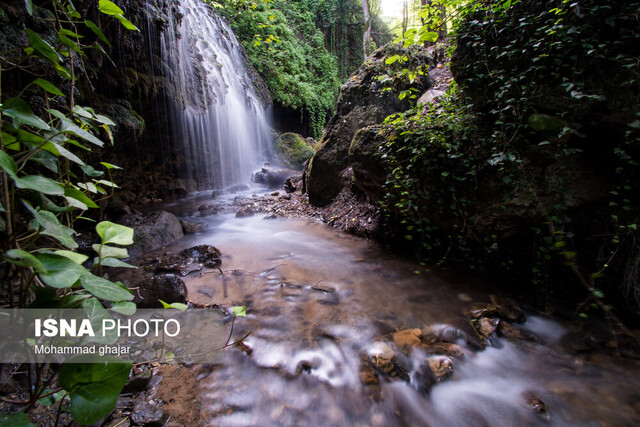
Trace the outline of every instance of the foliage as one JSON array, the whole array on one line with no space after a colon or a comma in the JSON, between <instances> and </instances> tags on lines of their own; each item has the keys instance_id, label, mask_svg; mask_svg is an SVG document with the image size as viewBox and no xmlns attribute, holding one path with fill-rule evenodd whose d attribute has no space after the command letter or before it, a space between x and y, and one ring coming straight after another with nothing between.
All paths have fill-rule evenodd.
<instances>
[{"instance_id":1,"label":"foliage","mask_svg":"<svg viewBox=\"0 0 640 427\"><path fill-rule=\"evenodd\" d=\"M301 115L308 114L315 134L319 135L329 114L333 111L339 85L335 58L325 49L323 35L315 27L312 15L306 3L286 0L266 0L250 1L224 0L219 3L225 6L224 11L236 35L244 46L252 63L265 81L274 100L284 106L300 111Z\"/></svg>"},{"instance_id":2,"label":"foliage","mask_svg":"<svg viewBox=\"0 0 640 427\"><path fill-rule=\"evenodd\" d=\"M94 363L75 363L69 362L62 365L59 372L59 385L69 394L71 406L71 414L78 423L87 425L95 423L109 414L113 409L123 387L128 379L132 363L111 357L102 357Z\"/></svg>"},{"instance_id":3,"label":"foliage","mask_svg":"<svg viewBox=\"0 0 640 427\"><path fill-rule=\"evenodd\" d=\"M71 1L53 1L38 5L25 0L25 8L40 31L25 28L23 37L27 42L25 49L0 52L0 74L17 73L31 81L15 96L6 99L4 87L0 87L0 169L1 203L0 232L3 236L0 247L6 267L2 285L10 307L104 309L100 300L107 301L114 311L131 312L133 295L122 283L114 283L102 277L102 266L128 266L119 259L128 257L127 250L113 245L132 245L133 230L107 221L99 222L95 228L102 242L94 246L98 256L90 263L74 238L78 220L90 220L83 213L109 197L117 186L110 175L117 166L104 162L92 166L82 159L94 147L103 147L106 140L113 144L111 119L90 108L76 104L77 85L86 70L85 61L91 49L103 55L109 43L98 25L84 18ZM62 366L58 377L60 385L70 393L72 414L79 423L93 423L111 411L129 373L130 365L111 361L105 364L68 367ZM29 366L30 398L25 403L29 409L45 392L43 372L49 371L48 383L54 378L50 368L38 364ZM103 14L113 16L128 30L138 29L123 16L123 11L111 1L100 0L99 9ZM44 22L46 16L55 18Z\"/></svg>"},{"instance_id":4,"label":"foliage","mask_svg":"<svg viewBox=\"0 0 640 427\"><path fill-rule=\"evenodd\" d=\"M606 272L613 267L618 278L624 274L630 292L640 296L638 273L623 256L636 246L639 210L637 184L638 171L639 115L637 98L640 91L639 80L637 19L640 15L639 2L553 0L544 2L522 1L468 2L456 27L456 48L451 65L462 93L437 107L430 106L428 114L407 113L387 119L388 130L394 136L381 153L393 168L384 205L390 223L401 224L401 232L433 260L458 259L474 267L491 261L532 281L543 294L550 291L547 285L554 265L565 265L589 292L583 308L591 306L604 308L602 288L609 281ZM472 226L477 209L484 205L474 192L478 183L486 183L488 170L497 179L494 190L504 198L505 215L514 203L515 195L531 200L539 220L528 232L532 249L519 248L528 255L529 270L523 270L524 263L498 256L497 236L476 236ZM610 200L590 219L574 209L573 192L582 185L581 168L592 166L592 173L610 186ZM548 164L554 175L540 176L540 164Z\"/></svg>"}]
</instances>

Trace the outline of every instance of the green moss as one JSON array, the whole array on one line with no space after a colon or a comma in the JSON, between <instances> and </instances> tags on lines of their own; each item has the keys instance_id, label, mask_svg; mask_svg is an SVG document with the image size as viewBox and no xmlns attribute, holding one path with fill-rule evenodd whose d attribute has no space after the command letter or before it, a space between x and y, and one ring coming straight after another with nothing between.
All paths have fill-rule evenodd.
<instances>
[{"instance_id":1,"label":"green moss","mask_svg":"<svg viewBox=\"0 0 640 427\"><path fill-rule=\"evenodd\" d=\"M275 140L275 149L283 166L294 169L301 169L305 161L312 157L315 152L313 148L309 146L305 140L301 135L294 133L285 133Z\"/></svg>"}]
</instances>

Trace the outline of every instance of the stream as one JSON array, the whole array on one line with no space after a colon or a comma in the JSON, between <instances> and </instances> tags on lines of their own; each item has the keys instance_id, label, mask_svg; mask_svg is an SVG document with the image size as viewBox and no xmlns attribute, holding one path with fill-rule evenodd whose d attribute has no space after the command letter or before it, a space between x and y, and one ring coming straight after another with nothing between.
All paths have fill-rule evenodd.
<instances>
[{"instance_id":1,"label":"stream","mask_svg":"<svg viewBox=\"0 0 640 427\"><path fill-rule=\"evenodd\" d=\"M564 345L570 329L558 321L537 313L526 313L526 321L518 326L531 340L510 340L493 336L484 350L466 314L475 304L488 303L491 285L451 273L432 272L407 261L389 255L377 244L333 230L321 222L299 219L263 219L263 214L241 219L232 214L215 215L202 218L191 216L203 194L162 207L186 219L208 224L207 231L187 236L167 249L173 251L199 244L212 244L221 250L223 274L203 274L185 277L190 299L199 304L246 305L247 317L238 317L234 326L234 339L251 332L244 342L252 354L234 348L224 351L224 364L210 369L197 368L202 418L210 425L328 425L383 426L397 425L426 426L600 425L623 426L640 425L640 368L637 360L612 357L601 352L575 352ZM425 346L398 347L389 337L391 333L411 328L455 331L447 341L456 343L464 354L457 357L431 354ZM425 387L423 368L426 358L447 360L454 372L449 377ZM374 372L368 360L390 350L406 376Z\"/></svg>"}]
</instances>

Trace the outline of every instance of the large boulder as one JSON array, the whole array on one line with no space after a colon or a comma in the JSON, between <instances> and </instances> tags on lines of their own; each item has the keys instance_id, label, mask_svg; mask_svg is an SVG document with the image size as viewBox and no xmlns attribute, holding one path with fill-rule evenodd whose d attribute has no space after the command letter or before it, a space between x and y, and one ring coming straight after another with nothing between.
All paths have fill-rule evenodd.
<instances>
[{"instance_id":1,"label":"large boulder","mask_svg":"<svg viewBox=\"0 0 640 427\"><path fill-rule=\"evenodd\" d=\"M340 178L341 172L350 165L349 150L353 138L359 130L367 126L381 123L388 115L407 110L415 104L415 100L409 97L399 98L399 93L413 87L421 93L427 90L430 84L428 76L424 73L412 85L407 77L393 72L384 79L378 78L387 75L390 66L384 61L395 55L408 55L414 64L430 67L435 66L435 49L415 46L404 50L399 44L388 44L372 54L367 60L341 88L336 112L327 125L318 150L310 162L306 182L310 201L317 205L328 205L340 191L342 187Z\"/></svg>"},{"instance_id":2,"label":"large boulder","mask_svg":"<svg viewBox=\"0 0 640 427\"><path fill-rule=\"evenodd\" d=\"M283 188L285 182L287 178L298 175L301 173L294 170L288 169L275 169L266 167L254 173L251 178L254 183L263 184L269 188L275 189L276 188Z\"/></svg>"},{"instance_id":3,"label":"large boulder","mask_svg":"<svg viewBox=\"0 0 640 427\"><path fill-rule=\"evenodd\" d=\"M126 215L121 221L124 225L128 225L134 229L134 243L129 249L130 256L135 257L150 251L156 250L183 237L184 235L181 223L174 214L164 211L157 211L144 216L134 215Z\"/></svg>"},{"instance_id":4,"label":"large boulder","mask_svg":"<svg viewBox=\"0 0 640 427\"><path fill-rule=\"evenodd\" d=\"M313 145L309 144L305 138L297 133L288 132L279 136L274 142L276 155L283 166L290 169L301 170L305 162L314 155Z\"/></svg>"}]
</instances>

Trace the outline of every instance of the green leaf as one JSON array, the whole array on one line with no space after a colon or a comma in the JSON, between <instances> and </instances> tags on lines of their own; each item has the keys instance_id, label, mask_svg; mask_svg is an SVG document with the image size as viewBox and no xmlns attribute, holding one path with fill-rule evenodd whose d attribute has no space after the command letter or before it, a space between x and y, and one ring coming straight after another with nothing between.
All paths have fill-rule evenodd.
<instances>
[{"instance_id":1,"label":"green leaf","mask_svg":"<svg viewBox=\"0 0 640 427\"><path fill-rule=\"evenodd\" d=\"M108 169L122 169L121 167L105 162L100 162L100 164L104 166Z\"/></svg>"},{"instance_id":2,"label":"green leaf","mask_svg":"<svg viewBox=\"0 0 640 427\"><path fill-rule=\"evenodd\" d=\"M98 205L87 196L81 191L73 188L68 187L64 189L64 195L67 197L73 198L77 200L85 205L90 208L98 208Z\"/></svg>"},{"instance_id":3,"label":"green leaf","mask_svg":"<svg viewBox=\"0 0 640 427\"><path fill-rule=\"evenodd\" d=\"M42 234L48 235L57 239L65 246L70 249L75 249L79 246L72 237L75 233L75 231L61 224L53 213L45 210L38 211L32 207L29 203L23 200L23 203L32 214L35 220L43 229Z\"/></svg>"},{"instance_id":4,"label":"green leaf","mask_svg":"<svg viewBox=\"0 0 640 427\"><path fill-rule=\"evenodd\" d=\"M137 309L136 304L135 304L131 302L117 302L112 305L110 309L111 310L124 315L129 316L134 315Z\"/></svg>"},{"instance_id":5,"label":"green leaf","mask_svg":"<svg viewBox=\"0 0 640 427\"><path fill-rule=\"evenodd\" d=\"M94 114L94 116L95 120L105 125L110 126L116 126L116 125L109 117L99 114Z\"/></svg>"},{"instance_id":6,"label":"green leaf","mask_svg":"<svg viewBox=\"0 0 640 427\"><path fill-rule=\"evenodd\" d=\"M129 245L133 244L134 229L108 221L103 221L96 226L96 231L101 238L103 244L112 243L122 245Z\"/></svg>"},{"instance_id":7,"label":"green leaf","mask_svg":"<svg viewBox=\"0 0 640 427\"><path fill-rule=\"evenodd\" d=\"M170 304L160 299L158 300L162 305L164 309L167 309L172 308L177 309L181 311L186 311L188 308L188 306L182 303L172 303Z\"/></svg>"},{"instance_id":8,"label":"green leaf","mask_svg":"<svg viewBox=\"0 0 640 427\"><path fill-rule=\"evenodd\" d=\"M118 259L113 257L107 257L103 258L101 262L100 262L102 266L110 267L127 268L133 268L133 269L137 268L136 266L129 264ZM96 257L95 261L98 262L98 258Z\"/></svg>"},{"instance_id":9,"label":"green leaf","mask_svg":"<svg viewBox=\"0 0 640 427\"><path fill-rule=\"evenodd\" d=\"M83 38L84 36L81 35L71 31L67 29L61 28L58 32L58 34L60 34L71 37L79 38Z\"/></svg>"},{"instance_id":10,"label":"green leaf","mask_svg":"<svg viewBox=\"0 0 640 427\"><path fill-rule=\"evenodd\" d=\"M31 175L20 178L13 179L17 188L34 190L48 195L64 195L64 189L58 182L46 177L37 175Z\"/></svg>"},{"instance_id":11,"label":"green leaf","mask_svg":"<svg viewBox=\"0 0 640 427\"><path fill-rule=\"evenodd\" d=\"M5 252L4 256L7 261L15 265L26 267L32 267L36 272L41 273L46 273L47 269L37 257L30 253L26 251L18 249L12 249Z\"/></svg>"},{"instance_id":12,"label":"green leaf","mask_svg":"<svg viewBox=\"0 0 640 427\"><path fill-rule=\"evenodd\" d=\"M111 257L118 258L126 258L129 256L126 248L119 248L105 245L95 244L92 247L98 254L101 258Z\"/></svg>"},{"instance_id":13,"label":"green leaf","mask_svg":"<svg viewBox=\"0 0 640 427\"><path fill-rule=\"evenodd\" d=\"M53 253L43 253L38 255L38 259L42 262L48 273L42 273L38 275L46 284L54 288L68 288L72 286L85 274L89 274L88 270L83 267L67 256L60 255Z\"/></svg>"},{"instance_id":14,"label":"green leaf","mask_svg":"<svg viewBox=\"0 0 640 427\"><path fill-rule=\"evenodd\" d=\"M97 37L109 46L111 47L111 45L106 37L100 29L91 21L87 19L84 23Z\"/></svg>"},{"instance_id":15,"label":"green leaf","mask_svg":"<svg viewBox=\"0 0 640 427\"><path fill-rule=\"evenodd\" d=\"M28 415L22 412L17 412L12 414L6 414L0 413L0 427L37 427L36 425L30 422ZM31 4L30 0L24 0L29 2Z\"/></svg>"},{"instance_id":16,"label":"green leaf","mask_svg":"<svg viewBox=\"0 0 640 427\"><path fill-rule=\"evenodd\" d=\"M53 109L49 109L48 112L49 112L60 120L60 130L65 133L70 133L75 135L85 140L101 147L105 144L93 134L81 128L67 118L64 114L57 110Z\"/></svg>"},{"instance_id":17,"label":"green leaf","mask_svg":"<svg viewBox=\"0 0 640 427\"><path fill-rule=\"evenodd\" d=\"M107 416L112 411L121 392L128 378L133 363L110 357L103 357L95 361L99 363L65 363L60 368L58 379L60 386L70 393L71 411L74 420L81 424L92 424Z\"/></svg>"},{"instance_id":18,"label":"green leaf","mask_svg":"<svg viewBox=\"0 0 640 427\"><path fill-rule=\"evenodd\" d=\"M54 251L55 254L63 256L70 259L76 263L80 265L84 263L89 257L85 255L75 252L64 250L58 250Z\"/></svg>"},{"instance_id":19,"label":"green leaf","mask_svg":"<svg viewBox=\"0 0 640 427\"><path fill-rule=\"evenodd\" d=\"M82 107L77 105L75 105L72 110L73 112L79 116L87 118L93 118L93 115L88 111Z\"/></svg>"},{"instance_id":20,"label":"green leaf","mask_svg":"<svg viewBox=\"0 0 640 427\"><path fill-rule=\"evenodd\" d=\"M108 0L99 0L99 10L103 13L109 15L123 15L124 13L125 12L114 3Z\"/></svg>"},{"instance_id":21,"label":"green leaf","mask_svg":"<svg viewBox=\"0 0 640 427\"><path fill-rule=\"evenodd\" d=\"M31 83L37 85L44 89L46 91L54 95L62 96L65 97L65 95L54 85L48 81L41 78L37 78Z\"/></svg>"},{"instance_id":22,"label":"green leaf","mask_svg":"<svg viewBox=\"0 0 640 427\"><path fill-rule=\"evenodd\" d=\"M73 50L79 54L84 56L85 55L81 48L78 46L79 45L64 35L60 34L58 34L58 38L62 44L68 47L69 49Z\"/></svg>"},{"instance_id":23,"label":"green leaf","mask_svg":"<svg viewBox=\"0 0 640 427\"><path fill-rule=\"evenodd\" d=\"M118 284L92 274L88 274L81 277L81 282L85 289L95 296L102 299L110 301L131 301L134 297L133 295L129 290Z\"/></svg>"},{"instance_id":24,"label":"green leaf","mask_svg":"<svg viewBox=\"0 0 640 427\"><path fill-rule=\"evenodd\" d=\"M17 166L13 158L3 151L0 150L0 166L9 176L15 180L17 177L17 170L18 172Z\"/></svg>"},{"instance_id":25,"label":"green leaf","mask_svg":"<svg viewBox=\"0 0 640 427\"><path fill-rule=\"evenodd\" d=\"M45 41L36 33L29 29L24 29L28 35L28 44L44 57L50 61L55 64L59 64L60 59L58 54L54 48Z\"/></svg>"},{"instance_id":26,"label":"green leaf","mask_svg":"<svg viewBox=\"0 0 640 427\"><path fill-rule=\"evenodd\" d=\"M50 126L37 116L33 112L31 108L27 102L19 98L11 98L2 103L0 108L4 114L14 119L19 122L47 131L51 129Z\"/></svg>"},{"instance_id":27,"label":"green leaf","mask_svg":"<svg viewBox=\"0 0 640 427\"><path fill-rule=\"evenodd\" d=\"M232 310L235 316L239 316L246 317L246 306L234 306L233 305Z\"/></svg>"},{"instance_id":28,"label":"green leaf","mask_svg":"<svg viewBox=\"0 0 640 427\"><path fill-rule=\"evenodd\" d=\"M131 22L121 15L115 15L115 16L126 29L134 31L139 31L139 29Z\"/></svg>"},{"instance_id":29,"label":"green leaf","mask_svg":"<svg viewBox=\"0 0 640 427\"><path fill-rule=\"evenodd\" d=\"M97 170L90 165L85 165L81 167L81 168L85 174L89 176L89 177L96 178L100 177L104 175L104 172L102 171Z\"/></svg>"},{"instance_id":30,"label":"green leaf","mask_svg":"<svg viewBox=\"0 0 640 427\"><path fill-rule=\"evenodd\" d=\"M33 5L32 0L25 0L25 7L29 15L32 16L33 14Z\"/></svg>"}]
</instances>

